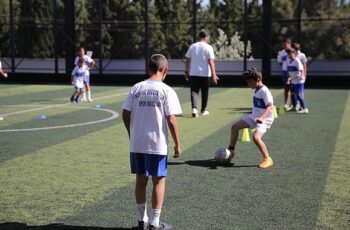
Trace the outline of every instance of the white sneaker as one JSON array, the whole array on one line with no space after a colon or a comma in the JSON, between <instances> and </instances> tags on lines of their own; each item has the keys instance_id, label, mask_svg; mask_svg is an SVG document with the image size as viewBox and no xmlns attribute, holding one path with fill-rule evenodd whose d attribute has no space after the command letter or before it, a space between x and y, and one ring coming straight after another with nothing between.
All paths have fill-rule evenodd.
<instances>
[{"instance_id":1,"label":"white sneaker","mask_svg":"<svg viewBox=\"0 0 350 230\"><path fill-rule=\"evenodd\" d=\"M88 102L92 102L93 101L90 97L88 100Z\"/></svg>"},{"instance_id":2,"label":"white sneaker","mask_svg":"<svg viewBox=\"0 0 350 230\"><path fill-rule=\"evenodd\" d=\"M86 98L82 98L81 101L87 101Z\"/></svg>"},{"instance_id":3,"label":"white sneaker","mask_svg":"<svg viewBox=\"0 0 350 230\"><path fill-rule=\"evenodd\" d=\"M198 110L195 108L193 108L192 111L192 117L198 117Z\"/></svg>"},{"instance_id":4,"label":"white sneaker","mask_svg":"<svg viewBox=\"0 0 350 230\"><path fill-rule=\"evenodd\" d=\"M209 111L206 110L200 114L203 116L206 116L210 114Z\"/></svg>"},{"instance_id":5,"label":"white sneaker","mask_svg":"<svg viewBox=\"0 0 350 230\"><path fill-rule=\"evenodd\" d=\"M306 108L304 109L297 110L297 113L302 114L308 114L309 112L310 111Z\"/></svg>"}]
</instances>

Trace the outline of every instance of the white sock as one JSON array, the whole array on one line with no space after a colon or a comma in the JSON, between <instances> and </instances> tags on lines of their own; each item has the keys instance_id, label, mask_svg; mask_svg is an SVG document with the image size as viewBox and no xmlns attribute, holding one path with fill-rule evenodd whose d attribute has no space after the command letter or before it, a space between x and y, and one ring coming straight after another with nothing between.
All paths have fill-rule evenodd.
<instances>
[{"instance_id":1,"label":"white sock","mask_svg":"<svg viewBox=\"0 0 350 230\"><path fill-rule=\"evenodd\" d=\"M88 99L91 100L91 91L87 91Z\"/></svg>"},{"instance_id":2,"label":"white sock","mask_svg":"<svg viewBox=\"0 0 350 230\"><path fill-rule=\"evenodd\" d=\"M86 92L83 92L83 100L86 100Z\"/></svg>"},{"instance_id":3,"label":"white sock","mask_svg":"<svg viewBox=\"0 0 350 230\"><path fill-rule=\"evenodd\" d=\"M150 223L150 225L154 225L152 226L157 227L159 226L160 219L161 209L153 209L152 212L152 219Z\"/></svg>"},{"instance_id":4,"label":"white sock","mask_svg":"<svg viewBox=\"0 0 350 230\"><path fill-rule=\"evenodd\" d=\"M148 222L147 209L147 203L143 203L141 204L136 204L138 219L138 221L144 221L145 223Z\"/></svg>"}]
</instances>

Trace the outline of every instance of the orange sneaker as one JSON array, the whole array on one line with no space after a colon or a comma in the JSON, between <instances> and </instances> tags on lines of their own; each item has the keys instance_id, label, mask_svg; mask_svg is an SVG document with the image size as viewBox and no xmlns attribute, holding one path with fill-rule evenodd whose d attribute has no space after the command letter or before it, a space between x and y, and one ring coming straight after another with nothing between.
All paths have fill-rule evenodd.
<instances>
[{"instance_id":1,"label":"orange sneaker","mask_svg":"<svg viewBox=\"0 0 350 230\"><path fill-rule=\"evenodd\" d=\"M264 158L259 165L259 168L265 169L270 167L273 166L273 161L271 157L266 157L268 158Z\"/></svg>"}]
</instances>

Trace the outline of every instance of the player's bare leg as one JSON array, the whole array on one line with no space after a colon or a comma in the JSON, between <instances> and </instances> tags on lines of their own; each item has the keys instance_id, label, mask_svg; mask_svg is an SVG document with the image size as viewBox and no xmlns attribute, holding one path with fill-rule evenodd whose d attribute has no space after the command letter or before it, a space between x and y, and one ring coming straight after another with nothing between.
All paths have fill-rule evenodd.
<instances>
[{"instance_id":1,"label":"player's bare leg","mask_svg":"<svg viewBox=\"0 0 350 230\"><path fill-rule=\"evenodd\" d=\"M145 203L146 201L146 190L148 179L149 178L142 175L136 175L136 180L135 193L136 203L138 204Z\"/></svg>"},{"instance_id":2,"label":"player's bare leg","mask_svg":"<svg viewBox=\"0 0 350 230\"><path fill-rule=\"evenodd\" d=\"M263 160L259 165L260 168L267 168L272 166L273 164L273 162L268 152L267 148L265 144L262 140L262 135L263 137L264 133L260 132L258 130L254 133L253 137L253 140L255 144L256 144L260 151L263 157Z\"/></svg>"},{"instance_id":3,"label":"player's bare leg","mask_svg":"<svg viewBox=\"0 0 350 230\"><path fill-rule=\"evenodd\" d=\"M153 184L152 201L152 209L153 207L152 218L150 224L150 225L158 227L160 223L159 218L160 220L161 209L163 204L165 191L165 185L166 177L152 177Z\"/></svg>"},{"instance_id":4,"label":"player's bare leg","mask_svg":"<svg viewBox=\"0 0 350 230\"><path fill-rule=\"evenodd\" d=\"M87 93L87 99L90 103L91 102L93 101L91 97L91 88L89 84L87 82L85 85Z\"/></svg>"},{"instance_id":5,"label":"player's bare leg","mask_svg":"<svg viewBox=\"0 0 350 230\"><path fill-rule=\"evenodd\" d=\"M291 95L290 88L290 84L285 84L284 91L284 103L285 105L289 105L291 102ZM286 107L285 109L287 109Z\"/></svg>"},{"instance_id":6,"label":"player's bare leg","mask_svg":"<svg viewBox=\"0 0 350 230\"><path fill-rule=\"evenodd\" d=\"M138 216L138 220L139 228L142 227L142 229L145 229L145 226L147 226L148 218L147 212L146 197L146 191L148 179L149 178L142 175L136 175L135 195L136 201L137 212Z\"/></svg>"},{"instance_id":7,"label":"player's bare leg","mask_svg":"<svg viewBox=\"0 0 350 230\"><path fill-rule=\"evenodd\" d=\"M239 122L234 123L231 127L231 133L230 142L230 146L235 146L238 139L239 132L240 130L245 128L249 128L249 125L245 122L242 120L237 121Z\"/></svg>"}]
</instances>

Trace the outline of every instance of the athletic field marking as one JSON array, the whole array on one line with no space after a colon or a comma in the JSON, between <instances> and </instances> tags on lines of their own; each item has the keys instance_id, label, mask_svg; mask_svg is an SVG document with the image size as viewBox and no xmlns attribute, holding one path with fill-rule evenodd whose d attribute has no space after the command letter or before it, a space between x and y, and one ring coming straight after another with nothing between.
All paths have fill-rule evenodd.
<instances>
[{"instance_id":1,"label":"athletic field marking","mask_svg":"<svg viewBox=\"0 0 350 230\"><path fill-rule=\"evenodd\" d=\"M0 114L0 116L4 117L14 115L20 114L24 113L37 111L51 108L60 107L66 106L71 104L70 102L68 103L53 105L45 106L37 108L24 110L13 112L5 114ZM128 93L124 92L126 93L121 93L107 96L99 97L100 98L95 98L95 100L99 100L113 97L120 96L128 94Z\"/></svg>"},{"instance_id":2,"label":"athletic field marking","mask_svg":"<svg viewBox=\"0 0 350 230\"><path fill-rule=\"evenodd\" d=\"M61 105L61 107L67 107L83 109L87 109L99 111L103 111L113 114L109 117L104 119L93 121L81 123L77 123L68 125L54 126L43 127L37 128L15 129L8 129L0 130L0 133L5 132L16 132L31 131L48 130L52 129L69 128L94 124L100 123L108 121L115 119L119 117L119 113L112 110L99 108L79 107L75 106L71 106L67 105L65 106Z\"/></svg>"}]
</instances>

